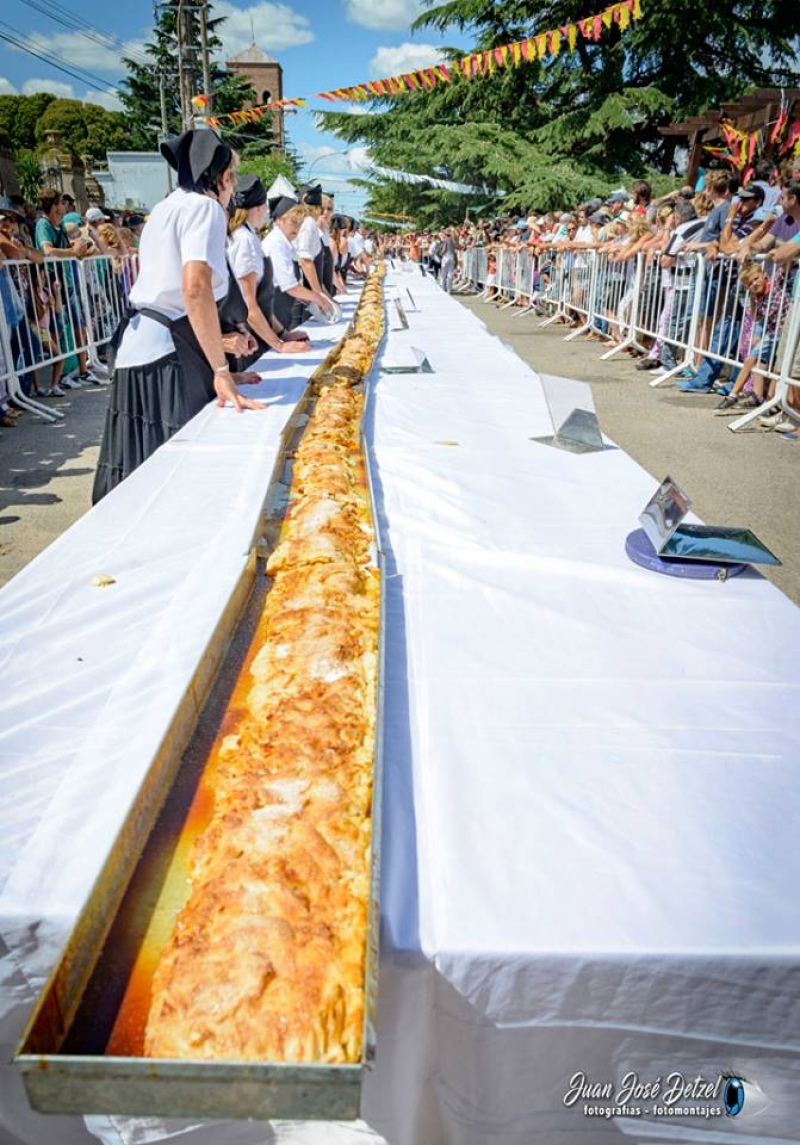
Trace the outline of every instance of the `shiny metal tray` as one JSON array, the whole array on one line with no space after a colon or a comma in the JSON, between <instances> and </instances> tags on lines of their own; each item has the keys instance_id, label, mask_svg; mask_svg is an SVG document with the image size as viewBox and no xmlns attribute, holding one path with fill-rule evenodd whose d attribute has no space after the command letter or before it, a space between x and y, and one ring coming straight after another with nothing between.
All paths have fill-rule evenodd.
<instances>
[{"instance_id":1,"label":"shiny metal tray","mask_svg":"<svg viewBox=\"0 0 800 1145\"><path fill-rule=\"evenodd\" d=\"M372 816L371 884L366 962L365 1015L361 1062L347 1066L215 1061L181 1061L112 1054L106 1050L148 928L158 925L158 912L168 908L174 917L182 903L165 894L179 836L207 758L246 657L269 585L260 559L275 541L276 525L287 503L292 457L315 396L316 380L331 363L328 359L312 378L287 430L265 502L264 537L255 538L251 558L178 712L59 960L38 1001L15 1057L33 1109L47 1113L105 1113L213 1118L355 1119L359 1116L362 1078L374 1057L376 1043L384 671L384 579L369 457L362 438L362 451L376 539L375 560L381 572L379 652Z\"/></svg>"}]
</instances>

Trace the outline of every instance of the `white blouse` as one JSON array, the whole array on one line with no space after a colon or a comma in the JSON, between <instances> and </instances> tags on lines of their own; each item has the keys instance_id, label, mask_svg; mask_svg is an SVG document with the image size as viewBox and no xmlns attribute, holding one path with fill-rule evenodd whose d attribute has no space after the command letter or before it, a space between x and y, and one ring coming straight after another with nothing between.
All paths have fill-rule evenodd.
<instances>
[{"instance_id":1,"label":"white blouse","mask_svg":"<svg viewBox=\"0 0 800 1145\"><path fill-rule=\"evenodd\" d=\"M321 231L316 220L311 216L306 216L304 219L295 242L295 246L298 258L305 260L314 261L322 249Z\"/></svg>"},{"instance_id":2,"label":"white blouse","mask_svg":"<svg viewBox=\"0 0 800 1145\"><path fill-rule=\"evenodd\" d=\"M272 264L275 286L284 291L288 290L300 284L295 251L292 245L278 226L273 226L269 233L263 241L262 248L264 255L270 259Z\"/></svg>"},{"instance_id":3,"label":"white blouse","mask_svg":"<svg viewBox=\"0 0 800 1145\"><path fill-rule=\"evenodd\" d=\"M158 311L171 320L187 314L182 293L183 268L186 263L196 261L208 263L212 272L212 293L217 302L227 294L229 275L226 259L227 215L217 200L203 194L185 191L179 188L155 206L142 232L139 249L140 272L130 294L130 303L133 308L147 307ZM125 330L116 359L117 368L128 368L148 364L173 352L175 347L169 330L157 322L142 315L135 315Z\"/></svg>"},{"instance_id":4,"label":"white blouse","mask_svg":"<svg viewBox=\"0 0 800 1145\"><path fill-rule=\"evenodd\" d=\"M240 280L252 273L256 274L257 285L262 280L264 272L264 256L259 238L249 224L245 224L239 227L228 237L228 261L235 277Z\"/></svg>"}]
</instances>

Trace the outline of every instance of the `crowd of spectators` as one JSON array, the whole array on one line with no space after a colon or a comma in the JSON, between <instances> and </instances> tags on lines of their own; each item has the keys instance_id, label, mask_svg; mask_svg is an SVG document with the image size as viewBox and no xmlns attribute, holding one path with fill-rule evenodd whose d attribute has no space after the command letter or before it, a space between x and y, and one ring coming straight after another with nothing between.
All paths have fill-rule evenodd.
<instances>
[{"instance_id":1,"label":"crowd of spectators","mask_svg":"<svg viewBox=\"0 0 800 1145\"><path fill-rule=\"evenodd\" d=\"M13 428L20 413L8 404L7 374L13 366L25 395L39 399L64 398L68 390L102 384L104 378L99 356L92 370L87 353L89 322L98 341L111 334L133 279L133 260L145 220L139 213L92 207L81 215L72 196L47 186L40 191L35 205L18 196L0 197L0 292L8 344L0 341L0 427ZM81 288L78 264L84 264L85 294Z\"/></svg>"},{"instance_id":2,"label":"crowd of spectators","mask_svg":"<svg viewBox=\"0 0 800 1145\"><path fill-rule=\"evenodd\" d=\"M0 427L13 428L20 413L8 403L7 372L12 364L25 395L37 399L64 398L69 390L104 383L104 347L124 313L135 273L139 241L146 219L142 214L93 206L80 215L72 197L47 186L41 190L35 205L18 196L0 197L0 290L9 346L0 345ZM366 275L376 252L375 236L362 222L334 212L332 199L319 207L301 207L307 223L319 228L333 257L333 286L342 290L347 275L358 278ZM304 276L320 287L304 245L294 249ZM91 367L86 352L88 323L99 347ZM78 265L84 271L85 293L80 292Z\"/></svg>"},{"instance_id":3,"label":"crowd of spectators","mask_svg":"<svg viewBox=\"0 0 800 1145\"><path fill-rule=\"evenodd\" d=\"M501 305L531 306L532 300L544 298L557 270L569 284L566 304L561 296L557 321L577 328L583 336L626 351L639 369L673 375L680 392L718 395L714 413L723 416L754 408L773 396L785 349L791 303L800 293L796 262L800 255L800 160L794 158L779 167L765 160L757 165L753 179L742 187L735 173L724 170L703 172L695 185L684 185L658 198L644 180L554 212L538 212L477 222L467 218L460 227L387 237L382 244L387 254L420 262L450 290L454 269L469 251L483 251L484 297ZM697 254L704 255L705 275L700 291L697 329L691 359L684 366L687 330L695 308ZM519 251L529 252L530 282L509 282L507 274L516 275ZM587 319L590 251L598 255L591 322ZM784 430L798 427L782 413L763 417L764 428ZM790 387L789 402L800 409L799 388ZM796 354L788 375L800 378L800 362ZM636 263L645 269L634 291Z\"/></svg>"}]
</instances>

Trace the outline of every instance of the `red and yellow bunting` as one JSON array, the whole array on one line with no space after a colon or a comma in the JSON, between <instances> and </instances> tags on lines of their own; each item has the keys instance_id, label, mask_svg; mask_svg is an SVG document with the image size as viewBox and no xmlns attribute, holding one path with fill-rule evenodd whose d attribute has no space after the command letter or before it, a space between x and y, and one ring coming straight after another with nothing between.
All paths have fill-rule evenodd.
<instances>
[{"instance_id":1,"label":"red and yellow bunting","mask_svg":"<svg viewBox=\"0 0 800 1145\"><path fill-rule=\"evenodd\" d=\"M800 118L790 122L787 112L783 108L770 130L747 132L738 128L729 119L721 119L717 127L724 142L724 146L703 145L703 149L738 172L745 186L755 175L755 161L766 149L770 149L779 159L789 155L800 156Z\"/></svg>"},{"instance_id":2,"label":"red and yellow bunting","mask_svg":"<svg viewBox=\"0 0 800 1145\"><path fill-rule=\"evenodd\" d=\"M641 0L623 0L607 7L599 14L536 35L518 42L471 54L451 63L440 63L395 76L316 93L312 98L324 100L328 103L347 102L361 102L375 98L430 90L441 83L450 83L456 75L467 79L493 74L496 70L542 59L548 56L557 57L564 47L571 53L575 50L579 37L594 42L600 41L604 32L616 26L622 33L641 16ZM225 121L235 124L259 121L264 112L290 107L307 107L307 99L289 99L208 118L208 125L218 127Z\"/></svg>"}]
</instances>

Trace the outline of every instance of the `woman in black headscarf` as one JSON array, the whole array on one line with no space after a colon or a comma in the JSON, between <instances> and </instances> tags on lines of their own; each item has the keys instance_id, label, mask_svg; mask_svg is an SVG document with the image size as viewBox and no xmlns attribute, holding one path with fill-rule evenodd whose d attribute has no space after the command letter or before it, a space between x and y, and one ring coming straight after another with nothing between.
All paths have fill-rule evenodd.
<instances>
[{"instance_id":1,"label":"woman in black headscarf","mask_svg":"<svg viewBox=\"0 0 800 1145\"><path fill-rule=\"evenodd\" d=\"M272 311L274 291L272 266L263 253L258 233L264 225L267 212L267 191L260 179L254 175L239 176L232 204L233 212L229 224L228 257L231 270L238 282L247 305L247 322L259 345L251 354L239 359L236 364L244 368L253 363L269 349L286 354L301 353L311 349L310 341L291 340L283 341L273 330L268 318Z\"/></svg>"},{"instance_id":2,"label":"woman in black headscarf","mask_svg":"<svg viewBox=\"0 0 800 1145\"><path fill-rule=\"evenodd\" d=\"M236 183L235 157L229 146L211 130L188 131L161 144L161 152L177 173L178 188L154 208L140 238L140 273L130 293L131 311L118 334L114 377L93 493L94 503L109 492L216 396L219 407L231 402L237 411L263 408L263 404L241 396L235 384L256 379L231 373L225 352L246 353L254 348L254 341L243 325L248 310L234 281L230 277L226 260L227 210ZM228 329L242 329L223 340L221 314Z\"/></svg>"},{"instance_id":3,"label":"woman in black headscarf","mask_svg":"<svg viewBox=\"0 0 800 1145\"><path fill-rule=\"evenodd\" d=\"M302 284L298 256L293 243L307 214L306 208L291 197L283 196L269 202L271 219L274 224L261 246L266 258L270 262L274 279L273 309L270 316L274 327L280 334L294 329L305 321L309 312L305 304L314 303L324 312L335 311L335 305L330 298L321 291L310 289Z\"/></svg>"}]
</instances>

